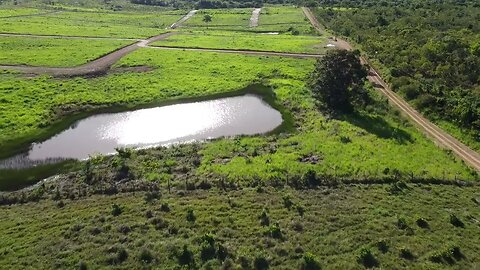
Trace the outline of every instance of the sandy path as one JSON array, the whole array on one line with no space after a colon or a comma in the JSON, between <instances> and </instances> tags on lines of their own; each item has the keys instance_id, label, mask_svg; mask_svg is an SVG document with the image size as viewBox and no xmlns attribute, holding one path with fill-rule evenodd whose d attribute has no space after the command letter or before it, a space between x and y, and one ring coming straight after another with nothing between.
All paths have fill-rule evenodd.
<instances>
[{"instance_id":1,"label":"sandy path","mask_svg":"<svg viewBox=\"0 0 480 270\"><path fill-rule=\"evenodd\" d=\"M176 33L165 33L145 40L141 40L136 43L126 46L95 60L80 66L68 68L44 67L20 66L0 65L0 69L9 70L15 70L32 74L47 74L55 76L64 77L76 76L91 75L102 74L108 71L109 68L121 58L139 48L144 47L150 43L151 43L168 37Z\"/></svg>"},{"instance_id":2,"label":"sandy path","mask_svg":"<svg viewBox=\"0 0 480 270\"><path fill-rule=\"evenodd\" d=\"M249 27L256 27L258 26L259 16L261 12L261 8L257 8L253 10L252 15L250 19Z\"/></svg>"},{"instance_id":3,"label":"sandy path","mask_svg":"<svg viewBox=\"0 0 480 270\"><path fill-rule=\"evenodd\" d=\"M320 54L291 53L281 52L262 51L250 50L221 49L199 48L180 47L166 46L146 46L144 47L153 49L174 50L194 51L209 52L225 53L238 54L250 55L267 56L279 56L283 57L304 58L320 58L324 56Z\"/></svg>"},{"instance_id":4,"label":"sandy path","mask_svg":"<svg viewBox=\"0 0 480 270\"><path fill-rule=\"evenodd\" d=\"M170 26L170 29L175 29L179 27L186 21L196 14L196 12L199 10L191 10L191 11L179 20Z\"/></svg>"},{"instance_id":5,"label":"sandy path","mask_svg":"<svg viewBox=\"0 0 480 270\"><path fill-rule=\"evenodd\" d=\"M478 172L480 172L480 154L471 149L431 122L418 112L412 106L393 91L391 89L385 82L376 70L370 65L368 80L372 82L381 93L386 96L390 103L399 109L402 113L410 118L426 135L432 139L439 145L452 151L464 161ZM303 8L305 14L312 24L319 32L323 32L323 29L309 8ZM352 50L353 48L349 43L344 40L337 38L336 42L331 42L341 49ZM361 60L364 64L369 63L367 59L361 56Z\"/></svg>"}]
</instances>

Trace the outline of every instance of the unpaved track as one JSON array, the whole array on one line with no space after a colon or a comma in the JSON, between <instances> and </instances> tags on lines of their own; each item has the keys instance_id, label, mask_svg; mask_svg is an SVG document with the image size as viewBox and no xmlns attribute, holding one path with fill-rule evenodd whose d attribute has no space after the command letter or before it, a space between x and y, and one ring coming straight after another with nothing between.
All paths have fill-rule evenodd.
<instances>
[{"instance_id":1,"label":"unpaved track","mask_svg":"<svg viewBox=\"0 0 480 270\"><path fill-rule=\"evenodd\" d=\"M179 27L186 21L196 14L196 12L199 10L191 10L191 11L179 20L170 26L170 29L175 29Z\"/></svg>"},{"instance_id":2,"label":"unpaved track","mask_svg":"<svg viewBox=\"0 0 480 270\"><path fill-rule=\"evenodd\" d=\"M153 49L174 50L196 51L207 52L227 53L236 54L252 55L265 56L279 56L283 57L302 58L320 58L324 56L320 54L291 53L281 52L262 51L248 50L222 49L198 48L181 47L165 46L146 46L144 47Z\"/></svg>"},{"instance_id":3,"label":"unpaved track","mask_svg":"<svg viewBox=\"0 0 480 270\"><path fill-rule=\"evenodd\" d=\"M428 136L434 140L437 144L450 150L460 157L464 162L472 167L478 172L480 172L480 154L471 149L437 126L424 117L407 102L395 93L385 82L376 70L370 65L368 80L372 82L381 93L386 96L390 104L392 104L400 110L406 115ZM302 8L305 14L313 26L321 33L324 31L318 21L314 16L310 9L306 8ZM341 49L353 50L353 48L349 43L340 39L333 43ZM361 60L364 64L369 63L367 59L361 56Z\"/></svg>"},{"instance_id":4,"label":"unpaved track","mask_svg":"<svg viewBox=\"0 0 480 270\"><path fill-rule=\"evenodd\" d=\"M102 74L108 71L109 68L121 58L139 48L144 47L150 43L151 43L168 37L176 33L166 33L144 40L138 42L127 46L108 54L93 61L80 66L68 68L46 67L18 66L0 65L0 69L11 70L15 70L31 74L47 74L60 77L82 76Z\"/></svg>"},{"instance_id":5,"label":"unpaved track","mask_svg":"<svg viewBox=\"0 0 480 270\"><path fill-rule=\"evenodd\" d=\"M261 12L261 8L257 8L253 10L252 15L250 19L249 27L256 27L258 26L259 16Z\"/></svg>"}]
</instances>

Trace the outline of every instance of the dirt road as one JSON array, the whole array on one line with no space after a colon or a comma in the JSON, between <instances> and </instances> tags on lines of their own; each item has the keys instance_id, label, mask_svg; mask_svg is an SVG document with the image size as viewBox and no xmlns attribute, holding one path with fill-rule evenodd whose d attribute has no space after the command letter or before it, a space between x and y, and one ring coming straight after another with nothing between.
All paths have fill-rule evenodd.
<instances>
[{"instance_id":1,"label":"dirt road","mask_svg":"<svg viewBox=\"0 0 480 270\"><path fill-rule=\"evenodd\" d=\"M196 14L196 12L199 10L191 10L191 11L179 20L170 26L170 29L175 29L179 27L186 21Z\"/></svg>"},{"instance_id":2,"label":"dirt road","mask_svg":"<svg viewBox=\"0 0 480 270\"><path fill-rule=\"evenodd\" d=\"M261 12L261 8L257 8L253 10L252 15L250 19L249 27L256 27L258 26L259 16Z\"/></svg>"},{"instance_id":3,"label":"dirt road","mask_svg":"<svg viewBox=\"0 0 480 270\"><path fill-rule=\"evenodd\" d=\"M478 172L480 172L480 154L474 151L425 118L424 116L417 111L407 102L395 93L385 82L376 70L370 65L368 80L372 82L381 93L386 96L389 101L389 103L398 108L402 113L410 118L426 135L432 139L439 145L450 150L462 159L467 164L473 168ZM325 31L313 14L309 8L302 8L306 16L310 21L314 28L321 33ZM353 48L346 40L338 39L332 43L341 49L352 50ZM369 63L367 59L361 56L362 63Z\"/></svg>"},{"instance_id":4,"label":"dirt road","mask_svg":"<svg viewBox=\"0 0 480 270\"><path fill-rule=\"evenodd\" d=\"M31 74L48 74L53 76L64 77L79 76L103 74L108 71L109 68L121 58L139 48L144 47L150 43L151 43L168 37L176 33L167 33L152 37L146 40L142 40L122 48L97 59L93 61L80 66L68 68L46 67L18 66L0 65L0 69L11 70L15 70Z\"/></svg>"}]
</instances>

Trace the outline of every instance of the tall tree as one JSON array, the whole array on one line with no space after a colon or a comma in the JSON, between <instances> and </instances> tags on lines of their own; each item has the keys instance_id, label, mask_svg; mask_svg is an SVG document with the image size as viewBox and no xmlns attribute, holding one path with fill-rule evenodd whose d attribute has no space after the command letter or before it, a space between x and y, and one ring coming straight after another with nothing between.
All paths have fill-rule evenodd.
<instances>
[{"instance_id":1,"label":"tall tree","mask_svg":"<svg viewBox=\"0 0 480 270\"><path fill-rule=\"evenodd\" d=\"M353 109L353 101L359 98L363 93L363 87L365 79L368 73L366 68L360 63L358 51L334 50L329 52L322 58L317 60L314 71L311 75L309 82L310 87L314 95L320 102L321 107L331 112L351 112Z\"/></svg>"}]
</instances>

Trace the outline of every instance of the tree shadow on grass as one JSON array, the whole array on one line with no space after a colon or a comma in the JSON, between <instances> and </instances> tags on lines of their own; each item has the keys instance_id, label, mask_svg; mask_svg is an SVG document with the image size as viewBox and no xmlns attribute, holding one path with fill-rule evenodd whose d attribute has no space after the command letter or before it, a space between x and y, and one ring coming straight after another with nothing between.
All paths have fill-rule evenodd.
<instances>
[{"instance_id":1,"label":"tree shadow on grass","mask_svg":"<svg viewBox=\"0 0 480 270\"><path fill-rule=\"evenodd\" d=\"M355 113L343 115L342 120L346 121L356 126L365 130L370 133L375 135L380 138L387 139L393 139L397 141L397 143L404 144L408 142L413 142L413 139L410 134L402 129L391 126L386 120L379 116L373 116L359 113L355 112Z\"/></svg>"}]
</instances>

